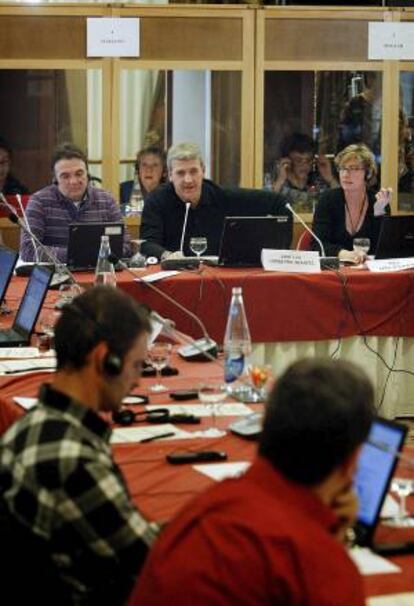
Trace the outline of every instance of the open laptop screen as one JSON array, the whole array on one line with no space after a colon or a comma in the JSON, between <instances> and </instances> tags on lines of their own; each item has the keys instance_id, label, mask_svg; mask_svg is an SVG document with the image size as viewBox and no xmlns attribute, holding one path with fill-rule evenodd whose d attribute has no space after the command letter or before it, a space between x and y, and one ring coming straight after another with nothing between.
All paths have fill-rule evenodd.
<instances>
[{"instance_id":1,"label":"open laptop screen","mask_svg":"<svg viewBox=\"0 0 414 606\"><path fill-rule=\"evenodd\" d=\"M39 266L35 266L30 277L12 328L23 335L31 335L38 317L52 277L52 272L48 269Z\"/></svg>"},{"instance_id":2,"label":"open laptop screen","mask_svg":"<svg viewBox=\"0 0 414 606\"><path fill-rule=\"evenodd\" d=\"M354 487L358 496L359 506L356 528L357 540L358 544L368 544L374 533L379 520L380 512L392 478L397 461L397 456L403 445L407 431L405 426L386 420L377 418L372 425L368 437L361 450L356 473L354 479Z\"/></svg>"},{"instance_id":3,"label":"open laptop screen","mask_svg":"<svg viewBox=\"0 0 414 606\"><path fill-rule=\"evenodd\" d=\"M414 257L414 216L383 216L376 249L375 254L375 259L386 259Z\"/></svg>"},{"instance_id":4,"label":"open laptop screen","mask_svg":"<svg viewBox=\"0 0 414 606\"><path fill-rule=\"evenodd\" d=\"M221 241L219 256L219 265L233 267L261 267L261 252L263 248L284 250L290 248L292 236L292 222L290 216L272 216L229 216L225 218Z\"/></svg>"},{"instance_id":5,"label":"open laptop screen","mask_svg":"<svg viewBox=\"0 0 414 606\"><path fill-rule=\"evenodd\" d=\"M15 265L19 254L5 247L0 246L0 304L2 303L9 283L12 276Z\"/></svg>"},{"instance_id":6,"label":"open laptop screen","mask_svg":"<svg viewBox=\"0 0 414 606\"><path fill-rule=\"evenodd\" d=\"M117 257L122 258L123 254L123 248L124 226L123 222L77 222L69 224L69 238L68 245L67 264L70 268L75 270L88 269L95 269L101 241L101 236L105 234L109 236L111 250Z\"/></svg>"}]
</instances>

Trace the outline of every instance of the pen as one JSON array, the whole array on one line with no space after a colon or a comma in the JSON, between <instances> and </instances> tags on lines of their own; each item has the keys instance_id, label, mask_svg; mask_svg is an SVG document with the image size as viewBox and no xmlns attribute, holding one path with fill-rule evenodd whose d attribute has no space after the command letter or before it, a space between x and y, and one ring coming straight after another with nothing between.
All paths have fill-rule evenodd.
<instances>
[{"instance_id":1,"label":"pen","mask_svg":"<svg viewBox=\"0 0 414 606\"><path fill-rule=\"evenodd\" d=\"M174 436L176 434L173 432L169 432L167 433L161 434L148 437L143 439L138 442L142 443L146 443L159 439L163 438L170 437Z\"/></svg>"}]
</instances>

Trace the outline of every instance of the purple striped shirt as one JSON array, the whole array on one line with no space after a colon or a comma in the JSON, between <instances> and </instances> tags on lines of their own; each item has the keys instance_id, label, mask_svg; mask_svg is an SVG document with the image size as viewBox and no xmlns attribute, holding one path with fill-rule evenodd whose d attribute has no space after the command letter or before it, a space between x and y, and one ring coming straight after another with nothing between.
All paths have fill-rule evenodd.
<instances>
[{"instance_id":1,"label":"purple striped shirt","mask_svg":"<svg viewBox=\"0 0 414 606\"><path fill-rule=\"evenodd\" d=\"M112 196L104 190L88 186L85 198L80 204L76 204L61 193L56 185L50 185L31 195L26 211L27 220L33 233L41 242L52 250L61 262L65 262L67 257L68 236L69 232L68 227L69 223L81 221L86 222L107 222L122 221L122 215L119 207ZM29 235L21 231L20 254L23 261L35 261L36 257L32 241ZM129 239L125 229L124 255L129 257L130 251ZM39 250L39 260L48 260L43 258Z\"/></svg>"}]
</instances>

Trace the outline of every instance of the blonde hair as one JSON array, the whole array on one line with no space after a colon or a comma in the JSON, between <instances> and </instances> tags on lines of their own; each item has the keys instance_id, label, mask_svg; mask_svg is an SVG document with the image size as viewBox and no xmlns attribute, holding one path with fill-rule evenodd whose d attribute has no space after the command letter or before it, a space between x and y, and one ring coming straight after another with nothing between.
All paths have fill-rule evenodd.
<instances>
[{"instance_id":1,"label":"blonde hair","mask_svg":"<svg viewBox=\"0 0 414 606\"><path fill-rule=\"evenodd\" d=\"M167 166L169 173L172 169L172 164L174 160L199 160L201 165L204 166L203 157L202 159L201 151L198 145L193 143L186 142L182 143L179 143L173 146L168 150L167 159Z\"/></svg>"},{"instance_id":2,"label":"blonde hair","mask_svg":"<svg viewBox=\"0 0 414 606\"><path fill-rule=\"evenodd\" d=\"M346 162L354 159L362 164L365 170L367 183L371 184L375 182L375 178L377 174L377 166L374 155L370 149L364 143L358 143L349 145L338 153L334 160L335 164L338 169Z\"/></svg>"}]
</instances>

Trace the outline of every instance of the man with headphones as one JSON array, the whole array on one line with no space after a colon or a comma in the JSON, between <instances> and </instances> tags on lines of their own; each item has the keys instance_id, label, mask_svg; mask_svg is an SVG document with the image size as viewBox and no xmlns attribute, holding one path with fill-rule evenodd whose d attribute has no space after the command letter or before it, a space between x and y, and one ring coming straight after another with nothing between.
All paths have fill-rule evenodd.
<instances>
[{"instance_id":1,"label":"man with headphones","mask_svg":"<svg viewBox=\"0 0 414 606\"><path fill-rule=\"evenodd\" d=\"M22 599L16 599L15 603L28 603L19 592L30 591L30 599L40 604L124 604L131 586L158 531L158 527L147 523L133 505L122 476L112 457L109 442L111 430L99 413L119 411L122 400L139 381L141 367L146 355L147 339L150 328L148 315L131 297L113 288L101 286L87 291L64 308L55 328L55 342L57 369L50 382L40 388L38 405L11 427L0 439L0 504L7 513L10 526L15 526L20 534L37 543L36 551L46 553L49 573L46 580L37 574L27 585L16 582L14 589ZM22 560L15 566L10 555L9 570L2 571L9 579L22 571ZM14 545L21 559L26 552L25 547ZM35 557L29 567L37 567ZM52 586L55 593L52 599L49 593Z\"/></svg>"},{"instance_id":2,"label":"man with headphones","mask_svg":"<svg viewBox=\"0 0 414 606\"><path fill-rule=\"evenodd\" d=\"M44 245L48 246L62 262L66 262L68 241L68 227L69 223L81 221L111 222L122 221L122 214L120 208L110 193L92 186L89 181L87 158L82 150L71 144L65 143L55 149L52 158L53 183L45 187L31 196L26 211L27 221L32 232ZM32 239L28 233L22 232L21 237L20 252L21 258L25 261L34 261L36 257ZM125 235L123 256L129 256L131 252L128 236Z\"/></svg>"},{"instance_id":3,"label":"man with headphones","mask_svg":"<svg viewBox=\"0 0 414 606\"><path fill-rule=\"evenodd\" d=\"M374 187L376 183L377 167L373 153L366 145L360 143L350 145L341 151L335 158L335 164L339 173L340 187L323 193L316 207L312 228L323 244L326 256L338 256L341 261L353 263L361 263L366 260L367 253L354 248L354 238L363 238L369 240L370 254L375 253L382 217L390 212L391 188L382 189L375 194ZM313 249L319 251L319 244L314 240L312 244Z\"/></svg>"}]
</instances>

